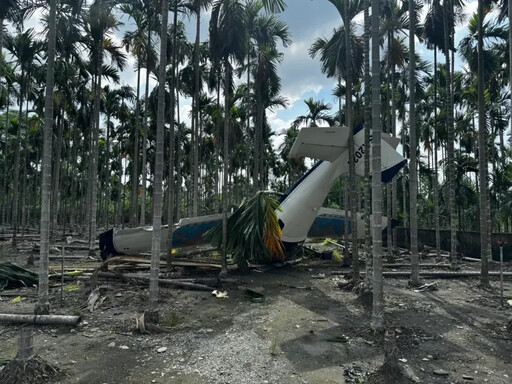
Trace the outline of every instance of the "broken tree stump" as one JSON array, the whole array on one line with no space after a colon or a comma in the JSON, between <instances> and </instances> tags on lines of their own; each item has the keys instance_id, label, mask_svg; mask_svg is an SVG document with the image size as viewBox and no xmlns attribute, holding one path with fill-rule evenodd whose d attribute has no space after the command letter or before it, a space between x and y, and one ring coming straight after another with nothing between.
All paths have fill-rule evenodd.
<instances>
[{"instance_id":1,"label":"broken tree stump","mask_svg":"<svg viewBox=\"0 0 512 384\"><path fill-rule=\"evenodd\" d=\"M385 356L383 365L376 371L370 374L366 384L388 384L392 383L399 384L404 384L412 382L404 373L402 368L398 365L398 351L396 341L395 331L391 328L386 330L384 337L384 352Z\"/></svg>"},{"instance_id":2,"label":"broken tree stump","mask_svg":"<svg viewBox=\"0 0 512 384\"><path fill-rule=\"evenodd\" d=\"M0 372L0 383L34 384L47 383L58 373L58 369L49 364L38 356L35 356L33 350L33 331L31 326L21 326L18 341L18 352L16 358L7 364Z\"/></svg>"}]
</instances>

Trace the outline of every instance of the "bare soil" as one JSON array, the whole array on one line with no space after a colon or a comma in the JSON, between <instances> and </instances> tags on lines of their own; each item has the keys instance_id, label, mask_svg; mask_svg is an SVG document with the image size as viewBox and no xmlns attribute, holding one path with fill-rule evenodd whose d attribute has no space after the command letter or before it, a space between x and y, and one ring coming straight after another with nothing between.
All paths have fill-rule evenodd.
<instances>
[{"instance_id":1,"label":"bare soil","mask_svg":"<svg viewBox=\"0 0 512 384\"><path fill-rule=\"evenodd\" d=\"M169 329L166 333L141 334L137 332L135 318L147 308L149 294L147 287L123 283L117 280L102 282L101 292L105 300L97 310L89 312L84 307L92 288L86 279L65 283L78 285L78 291L63 292L64 306L60 307L60 287L51 288L51 310L57 314L82 314L79 327L35 326L34 346L37 354L60 369L61 373L55 383L172 383L181 384L226 383L364 383L367 374L378 369L383 362L382 336L373 334L369 327L372 306L352 293L340 290L337 285L341 277L331 276L331 271L341 267L333 261L310 260L292 267L275 268L262 272L230 272L230 277L238 281L222 288L228 291L228 298L217 298L210 293L161 288L161 325ZM512 317L512 306L500 307L498 279L493 278L491 291L479 288L477 278L438 280L439 291L416 292L409 288L405 279L389 279L385 281L386 327L394 327L401 361L423 383L484 383L507 384L512 382L512 336L506 329L508 319ZM0 292L0 313L32 313L36 300L36 288ZM19 325L0 324L0 365L16 356ZM24 267L30 253L14 252L4 244L0 262L13 261ZM84 251L73 252L84 260L66 261L66 267L78 266L97 267L100 260L89 261ZM216 271L188 270L183 277L216 276ZM254 300L247 296L245 287L264 293L264 301ZM505 298L512 299L512 281L505 281ZM60 270L60 262L53 260L49 264ZM22 301L18 304L10 303L18 294ZM446 371L447 377L434 374L440 370ZM323 273L325 279L311 278ZM37 271L37 264L29 269Z\"/></svg>"}]
</instances>

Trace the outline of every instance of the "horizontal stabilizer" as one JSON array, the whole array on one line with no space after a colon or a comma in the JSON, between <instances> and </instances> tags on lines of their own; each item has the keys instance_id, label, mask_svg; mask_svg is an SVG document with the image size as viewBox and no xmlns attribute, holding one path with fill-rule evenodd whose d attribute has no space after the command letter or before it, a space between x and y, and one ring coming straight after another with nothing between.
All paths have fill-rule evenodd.
<instances>
[{"instance_id":1,"label":"horizontal stabilizer","mask_svg":"<svg viewBox=\"0 0 512 384\"><path fill-rule=\"evenodd\" d=\"M312 127L310 128L302 128L297 137L293 145L290 153L290 157L295 158L307 157L331 162L338 158L344 151L348 149L348 142L349 130L343 127Z\"/></svg>"}]
</instances>

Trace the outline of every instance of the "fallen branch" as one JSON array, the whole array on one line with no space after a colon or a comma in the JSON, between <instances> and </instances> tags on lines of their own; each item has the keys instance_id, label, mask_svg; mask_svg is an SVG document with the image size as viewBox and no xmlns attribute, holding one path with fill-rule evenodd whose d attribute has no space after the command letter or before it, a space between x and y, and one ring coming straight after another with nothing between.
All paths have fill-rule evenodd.
<instances>
[{"instance_id":1,"label":"fallen branch","mask_svg":"<svg viewBox=\"0 0 512 384\"><path fill-rule=\"evenodd\" d=\"M178 281L169 279L159 279L158 281L160 286L168 286L176 288L191 290L202 291L206 291L210 292L216 288L205 285L182 281ZM98 271L97 277L118 278L126 282L140 281L145 283L149 283L151 277L147 276L143 276L136 274L115 274L117 273Z\"/></svg>"},{"instance_id":2,"label":"fallen branch","mask_svg":"<svg viewBox=\"0 0 512 384\"><path fill-rule=\"evenodd\" d=\"M80 320L80 316L54 315L42 315L20 314L0 314L0 322L20 323L29 324L59 325L77 325Z\"/></svg>"},{"instance_id":3,"label":"fallen branch","mask_svg":"<svg viewBox=\"0 0 512 384\"><path fill-rule=\"evenodd\" d=\"M480 271L420 271L419 273L421 277L442 278L448 278L471 277L478 277L481 275ZM403 277L406 278L410 277L411 273L410 271L386 271L382 273L384 277L395 278L399 278ZM331 275L343 275L350 274L353 270L344 270L330 271ZM490 277L499 277L499 271L489 271L488 273ZM503 272L503 277L512 277L512 272ZM363 277L366 272L362 271L360 273Z\"/></svg>"}]
</instances>

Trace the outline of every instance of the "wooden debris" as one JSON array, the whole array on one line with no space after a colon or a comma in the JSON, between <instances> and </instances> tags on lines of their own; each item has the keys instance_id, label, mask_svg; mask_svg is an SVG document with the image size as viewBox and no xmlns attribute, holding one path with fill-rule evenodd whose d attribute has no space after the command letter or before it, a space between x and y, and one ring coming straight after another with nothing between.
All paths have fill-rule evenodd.
<instances>
[{"instance_id":1,"label":"wooden debris","mask_svg":"<svg viewBox=\"0 0 512 384\"><path fill-rule=\"evenodd\" d=\"M80 320L80 316L54 315L43 315L21 314L4 314L0 313L0 322L2 322L32 324L59 325L77 325Z\"/></svg>"}]
</instances>

